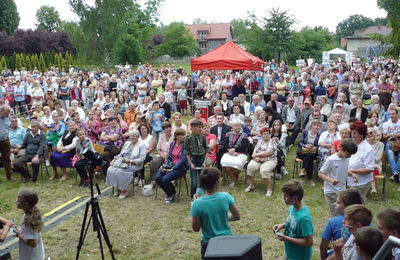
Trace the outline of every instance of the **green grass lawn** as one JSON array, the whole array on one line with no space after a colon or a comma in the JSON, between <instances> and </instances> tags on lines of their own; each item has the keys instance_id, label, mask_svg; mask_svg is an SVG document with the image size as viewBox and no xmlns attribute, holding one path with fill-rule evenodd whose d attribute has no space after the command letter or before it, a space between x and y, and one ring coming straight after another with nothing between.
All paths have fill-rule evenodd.
<instances>
[{"instance_id":1,"label":"green grass lawn","mask_svg":"<svg viewBox=\"0 0 400 260\"><path fill-rule=\"evenodd\" d=\"M190 198L186 196L183 183L181 201L167 205L164 201L164 194L159 190L158 201L152 197L143 197L136 187L134 197L130 196L124 200L120 200L110 195L99 200L104 219L114 251L116 259L199 259L201 234L193 232L191 228L190 203ZM272 225L285 221L288 207L284 204L280 188L284 182L292 178L293 163L296 150L292 148L288 153L286 164L289 175L276 182L275 192L271 198L265 198L265 187L260 177L256 176L256 191L249 193L243 192L246 187L244 183L244 175L242 171L238 186L230 190L227 186L220 187L222 191L227 191L234 196L235 202L241 213L241 220L230 224L234 235L249 234L261 237L263 254L264 259L280 259L283 255L283 243L277 240L272 230ZM0 201L3 206L2 216L8 219L15 218L17 226L21 225L23 212L16 209L15 199L19 190L24 187L33 189L38 192L40 199L38 206L43 214L72 199L77 196L89 196L89 190L78 187L72 171L70 171L70 179L63 182L59 181L49 181L46 175L43 182L39 176L38 183L34 184L11 183L6 181L3 168L1 169L0 180ZM54 259L71 259L75 257L84 210L78 213L47 232L43 234L44 244L46 255ZM314 187L305 184L305 194L304 201L311 212L314 224L314 247L313 259L319 259L319 251L320 235L329 217L329 211L324 199L321 182ZM385 202L381 199L382 181L377 181L378 196L369 196L366 205L376 214L381 210L387 208L399 208L400 204L397 185L389 181L387 185L387 197ZM100 253L96 234L90 229L81 252L81 259L100 259ZM18 249L11 251L13 259L17 259ZM98 179L101 188L105 188L104 179ZM20 181L20 176L14 176ZM111 259L107 253L106 259ZM189 173L187 177L190 182Z\"/></svg>"}]
</instances>

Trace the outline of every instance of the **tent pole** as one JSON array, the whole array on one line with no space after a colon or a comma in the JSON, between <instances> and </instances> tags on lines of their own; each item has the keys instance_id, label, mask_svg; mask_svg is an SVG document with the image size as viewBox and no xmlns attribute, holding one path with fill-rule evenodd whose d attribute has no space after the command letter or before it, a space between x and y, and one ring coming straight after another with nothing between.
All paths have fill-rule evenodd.
<instances>
[{"instance_id":1,"label":"tent pole","mask_svg":"<svg viewBox=\"0 0 400 260\"><path fill-rule=\"evenodd\" d=\"M193 73L195 72L192 72L191 88L191 96L192 100L191 101L191 113L193 117L194 102L194 97L193 82L194 78L193 77Z\"/></svg>"}]
</instances>

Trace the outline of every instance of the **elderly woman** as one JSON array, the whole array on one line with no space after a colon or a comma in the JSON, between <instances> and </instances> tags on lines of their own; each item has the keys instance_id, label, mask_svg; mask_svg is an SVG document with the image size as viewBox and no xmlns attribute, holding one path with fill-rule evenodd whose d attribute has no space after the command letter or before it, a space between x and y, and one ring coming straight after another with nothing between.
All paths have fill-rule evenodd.
<instances>
[{"instance_id":1,"label":"elderly woman","mask_svg":"<svg viewBox=\"0 0 400 260\"><path fill-rule=\"evenodd\" d=\"M298 144L297 157L303 160L302 169L301 169L299 177L303 177L307 174L307 178L312 186L316 185L312 179L313 177L313 160L317 157L318 151L318 143L320 135L318 132L322 123L318 120L313 120L311 124L311 128L309 131L305 130L303 131Z\"/></svg>"},{"instance_id":2,"label":"elderly woman","mask_svg":"<svg viewBox=\"0 0 400 260\"><path fill-rule=\"evenodd\" d=\"M143 164L146 157L146 149L144 144L139 141L140 135L139 130L133 130L129 132L129 139L130 140L126 141L119 154L111 163L111 167L107 171L106 181L106 185L116 187L115 191L114 196L119 196L119 199L124 199L127 195L127 191L132 180L134 172L136 172L143 168Z\"/></svg>"},{"instance_id":3,"label":"elderly woman","mask_svg":"<svg viewBox=\"0 0 400 260\"><path fill-rule=\"evenodd\" d=\"M75 154L75 150L77 138L75 133L76 131L75 124L72 120L68 124L68 132L64 133L64 134L57 143L57 147L55 152L50 155L50 164L53 169L53 173L49 180L52 180L58 178L57 167L60 167L63 173L61 180L68 179L68 174L65 168L72 168L72 158Z\"/></svg>"},{"instance_id":4,"label":"elderly woman","mask_svg":"<svg viewBox=\"0 0 400 260\"><path fill-rule=\"evenodd\" d=\"M327 131L322 132L319 138L318 144L319 148L318 155L318 170L320 169L325 161L331 154L331 150L333 146L333 141L341 139L340 135L337 130L337 123L333 120L329 120L327 123Z\"/></svg>"},{"instance_id":5,"label":"elderly woman","mask_svg":"<svg viewBox=\"0 0 400 260\"><path fill-rule=\"evenodd\" d=\"M257 110L256 114L254 114L258 116L258 119L254 125L253 123L253 128L251 129L251 133L253 144L256 145L258 141L262 139L260 131L265 127L269 125L267 124L266 120L267 116L266 112L261 109L262 110Z\"/></svg>"},{"instance_id":6,"label":"elderly woman","mask_svg":"<svg viewBox=\"0 0 400 260\"><path fill-rule=\"evenodd\" d=\"M36 81L33 83L32 96L32 106L35 107L39 105L42 106L43 104L43 102L44 94L42 89Z\"/></svg>"},{"instance_id":7,"label":"elderly woman","mask_svg":"<svg viewBox=\"0 0 400 260\"><path fill-rule=\"evenodd\" d=\"M169 150L170 145L173 141L174 140L174 136L172 132L172 127L170 123L168 122L164 122L162 128L164 133L161 134L157 143L157 153L156 157L152 160L149 166L150 172L150 178L153 182L153 179L155 175L158 171L160 167L164 162L167 158ZM154 184L156 183L151 183Z\"/></svg>"},{"instance_id":8,"label":"elderly woman","mask_svg":"<svg viewBox=\"0 0 400 260\"><path fill-rule=\"evenodd\" d=\"M372 147L374 151L375 155L375 165L373 173L373 180L371 183L371 193L377 194L376 193L375 180L376 182L375 176L380 174L382 171L382 159L384 148L384 144L377 139L378 134L378 130L377 129L373 127L369 127L367 130L367 136L366 138L368 142Z\"/></svg>"},{"instance_id":9,"label":"elderly woman","mask_svg":"<svg viewBox=\"0 0 400 260\"><path fill-rule=\"evenodd\" d=\"M321 96L319 100L321 104L321 114L327 118L329 118L331 115L331 109L332 109L330 104L329 104L327 99L326 96Z\"/></svg>"},{"instance_id":10,"label":"elderly woman","mask_svg":"<svg viewBox=\"0 0 400 260\"><path fill-rule=\"evenodd\" d=\"M99 139L100 143L104 145L105 147L104 151L103 158L107 163L104 165L103 169L103 173L106 173L111 161L113 160L114 156L120 153L120 150L122 146L122 129L118 127L117 122L117 118L115 117L112 117L108 118L108 126L104 127Z\"/></svg>"},{"instance_id":11,"label":"elderly woman","mask_svg":"<svg viewBox=\"0 0 400 260\"><path fill-rule=\"evenodd\" d=\"M240 105L235 104L235 105L232 106L233 115L232 113L230 116L229 121L229 125L231 125L233 121L238 120L240 120L243 125L244 121L244 116L245 115L241 114L241 110Z\"/></svg>"},{"instance_id":12,"label":"elderly woman","mask_svg":"<svg viewBox=\"0 0 400 260\"><path fill-rule=\"evenodd\" d=\"M249 186L245 190L245 192L249 192L255 189L254 184L254 176L255 172L259 170L260 174L264 181L267 187L267 191L266 196L271 198L272 192L271 185L270 181L273 175L273 171L277 165L277 142L270 137L270 131L269 127L265 127L260 130L262 138L256 145L253 152L252 157L253 158L249 163L247 169L247 174L249 182Z\"/></svg>"},{"instance_id":13,"label":"elderly woman","mask_svg":"<svg viewBox=\"0 0 400 260\"><path fill-rule=\"evenodd\" d=\"M177 129L174 134L174 141L170 145L168 151L168 155L166 160L162 166L160 167L160 171L155 175L155 180L159 186L163 189L167 196L165 202L170 203L174 200L176 192L174 185L173 186L172 181L184 176L189 168L188 160L184 152L184 144L186 133L183 129Z\"/></svg>"},{"instance_id":14,"label":"elderly woman","mask_svg":"<svg viewBox=\"0 0 400 260\"><path fill-rule=\"evenodd\" d=\"M223 170L230 176L231 180L230 187L234 187L238 179L238 176L242 170L247 161L247 154L246 154L249 143L247 135L243 132L241 132L242 127L242 123L239 119L232 122L232 131L228 132L224 138L224 140L220 148L224 154L221 159L221 165Z\"/></svg>"},{"instance_id":15,"label":"elderly woman","mask_svg":"<svg viewBox=\"0 0 400 260\"><path fill-rule=\"evenodd\" d=\"M349 173L356 175L358 180L356 182L353 177L348 177L348 185L353 188L357 189L359 191L364 203L365 203L367 194L372 182L373 178L373 173L375 166L375 154L373 149L371 145L367 142L366 138L367 132L367 126L363 122L358 120L350 124L352 139L354 140L358 147L357 153L352 155L349 161L349 165L348 169Z\"/></svg>"}]
</instances>

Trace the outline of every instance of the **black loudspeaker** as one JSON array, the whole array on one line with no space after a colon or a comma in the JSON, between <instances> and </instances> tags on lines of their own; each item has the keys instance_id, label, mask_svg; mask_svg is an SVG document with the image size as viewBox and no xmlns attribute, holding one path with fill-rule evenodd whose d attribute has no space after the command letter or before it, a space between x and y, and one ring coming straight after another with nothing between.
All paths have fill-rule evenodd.
<instances>
[{"instance_id":1,"label":"black loudspeaker","mask_svg":"<svg viewBox=\"0 0 400 260\"><path fill-rule=\"evenodd\" d=\"M210 260L215 259L221 260L222 259L226 259L233 260L238 259L245 260L243 259L253 260L262 259L261 238L257 236L251 235L242 235L238 236L223 236L215 237L210 239L204 256L204 259Z\"/></svg>"}]
</instances>

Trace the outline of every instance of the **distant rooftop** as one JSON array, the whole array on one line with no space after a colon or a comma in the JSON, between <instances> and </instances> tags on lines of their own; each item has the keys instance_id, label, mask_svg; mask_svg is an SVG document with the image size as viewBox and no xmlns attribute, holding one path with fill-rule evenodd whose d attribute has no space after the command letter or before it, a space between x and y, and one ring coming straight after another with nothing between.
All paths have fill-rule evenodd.
<instances>
[{"instance_id":1,"label":"distant rooftop","mask_svg":"<svg viewBox=\"0 0 400 260\"><path fill-rule=\"evenodd\" d=\"M391 33L391 29L389 27L381 25L377 25L379 26L370 26L366 28L363 28L359 30L356 30L352 37L345 37L348 38L358 38L369 37L367 36L368 34L377 33L383 35L387 35Z\"/></svg>"},{"instance_id":2,"label":"distant rooftop","mask_svg":"<svg viewBox=\"0 0 400 260\"><path fill-rule=\"evenodd\" d=\"M199 32L203 32L206 31L207 33L206 37L210 40L215 39L224 39L228 38L229 33L232 28L230 23L215 23L211 24L199 24L187 25L186 28L188 28L193 34L195 39L199 39ZM233 30L232 32L231 31L233 37Z\"/></svg>"}]
</instances>

